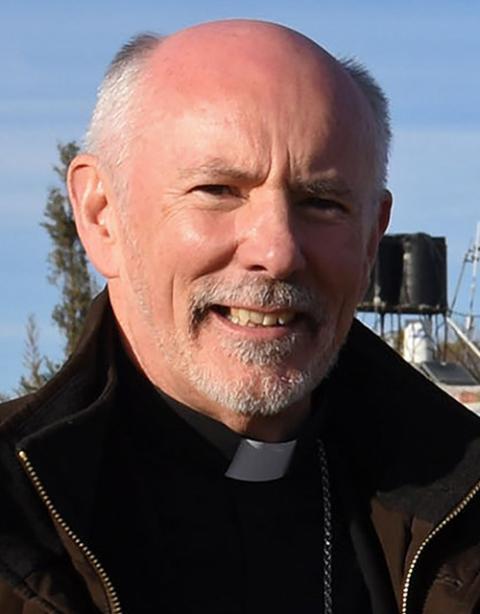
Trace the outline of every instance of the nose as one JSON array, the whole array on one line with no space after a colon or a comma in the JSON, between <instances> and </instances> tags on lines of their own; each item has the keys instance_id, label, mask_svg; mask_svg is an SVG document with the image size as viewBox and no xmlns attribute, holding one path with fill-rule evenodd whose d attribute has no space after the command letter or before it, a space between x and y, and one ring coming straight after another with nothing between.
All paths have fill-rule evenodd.
<instances>
[{"instance_id":1,"label":"nose","mask_svg":"<svg viewBox=\"0 0 480 614\"><path fill-rule=\"evenodd\" d=\"M265 272L273 279L285 279L304 269L306 262L302 247L301 237L296 227L290 204L285 196L276 194L266 197L251 199L238 212L237 225L237 259L243 269L250 271Z\"/></svg>"}]
</instances>

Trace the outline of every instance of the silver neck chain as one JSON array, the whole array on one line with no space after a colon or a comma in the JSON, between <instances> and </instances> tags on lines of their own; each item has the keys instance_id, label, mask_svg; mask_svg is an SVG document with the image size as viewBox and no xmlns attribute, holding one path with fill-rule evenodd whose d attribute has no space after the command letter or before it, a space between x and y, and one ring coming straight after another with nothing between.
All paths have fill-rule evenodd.
<instances>
[{"instance_id":1,"label":"silver neck chain","mask_svg":"<svg viewBox=\"0 0 480 614\"><path fill-rule=\"evenodd\" d=\"M323 513L323 525L324 529L323 550L323 560L324 562L323 573L324 614L333 614L332 581L332 565L333 543L332 516L330 489L330 483L327 456L323 442L319 439L317 442L318 446L318 453L320 464Z\"/></svg>"}]
</instances>

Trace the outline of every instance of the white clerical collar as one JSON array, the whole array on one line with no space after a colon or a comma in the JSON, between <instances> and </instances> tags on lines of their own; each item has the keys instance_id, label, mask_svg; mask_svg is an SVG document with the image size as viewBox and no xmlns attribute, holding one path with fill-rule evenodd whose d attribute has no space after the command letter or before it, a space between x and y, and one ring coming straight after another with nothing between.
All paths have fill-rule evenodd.
<instances>
[{"instance_id":1,"label":"white clerical collar","mask_svg":"<svg viewBox=\"0 0 480 614\"><path fill-rule=\"evenodd\" d=\"M278 443L270 443L246 439L242 439L236 451L228 469L225 474L226 477L238 480L256 482L268 481L278 479L284 476L288 468L290 460L296 445L296 440Z\"/></svg>"}]
</instances>

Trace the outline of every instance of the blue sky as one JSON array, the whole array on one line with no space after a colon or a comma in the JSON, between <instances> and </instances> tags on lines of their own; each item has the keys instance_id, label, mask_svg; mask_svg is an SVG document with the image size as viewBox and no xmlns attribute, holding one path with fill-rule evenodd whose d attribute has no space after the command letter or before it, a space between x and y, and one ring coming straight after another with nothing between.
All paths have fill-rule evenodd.
<instances>
[{"instance_id":1,"label":"blue sky","mask_svg":"<svg viewBox=\"0 0 480 614\"><path fill-rule=\"evenodd\" d=\"M461 263L480 216L480 3L465 0L411 2L318 0L221 2L216 0L172 2L124 1L83 2L3 0L0 12L0 182L0 391L9 392L16 384L21 374L25 324L29 313L35 313L41 329L41 350L54 358L60 355L61 340L49 317L59 294L47 281L49 243L40 223L48 188L55 180L51 167L56 161L56 142L81 139L103 71L118 47L136 32L148 30L168 33L197 22L230 17L249 17L276 21L302 31L336 55L356 57L370 68L391 99L394 140L389 183L396 200L391 232L426 232L447 237L449 252L449 278L452 291ZM459 308L466 307L468 287L465 283Z\"/></svg>"}]
</instances>

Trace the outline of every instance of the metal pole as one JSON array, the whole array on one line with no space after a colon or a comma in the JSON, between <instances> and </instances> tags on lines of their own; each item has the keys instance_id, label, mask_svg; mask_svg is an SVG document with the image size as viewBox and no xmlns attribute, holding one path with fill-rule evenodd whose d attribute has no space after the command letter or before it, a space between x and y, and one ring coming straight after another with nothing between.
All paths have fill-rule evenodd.
<instances>
[{"instance_id":1,"label":"metal pole","mask_svg":"<svg viewBox=\"0 0 480 614\"><path fill-rule=\"evenodd\" d=\"M466 319L465 326L468 337L473 341L475 328L474 307L477 277L477 266L480 259L480 221L477 225L475 242L473 248L472 260L473 264L472 269L472 280L470 288L470 294L469 313Z\"/></svg>"},{"instance_id":2,"label":"metal pole","mask_svg":"<svg viewBox=\"0 0 480 614\"><path fill-rule=\"evenodd\" d=\"M479 359L480 357L480 350L467 336L462 330L451 318L447 317L446 320L451 327L457 335L467 346Z\"/></svg>"}]
</instances>

